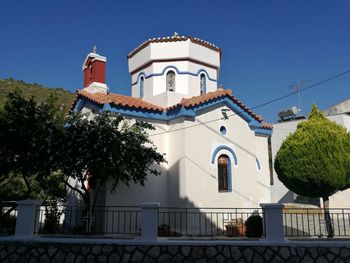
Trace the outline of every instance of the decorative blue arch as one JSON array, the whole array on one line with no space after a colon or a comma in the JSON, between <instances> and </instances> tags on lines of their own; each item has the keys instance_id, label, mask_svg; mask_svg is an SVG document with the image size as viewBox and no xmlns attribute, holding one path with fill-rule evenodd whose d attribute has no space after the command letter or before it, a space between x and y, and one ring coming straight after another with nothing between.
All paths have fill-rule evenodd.
<instances>
[{"instance_id":1,"label":"decorative blue arch","mask_svg":"<svg viewBox=\"0 0 350 263\"><path fill-rule=\"evenodd\" d=\"M211 80L211 77L210 79L209 75L207 71L203 69L199 69L196 74L197 76L201 76L199 75L202 74L202 73L206 75L207 78Z\"/></svg>"},{"instance_id":2,"label":"decorative blue arch","mask_svg":"<svg viewBox=\"0 0 350 263\"><path fill-rule=\"evenodd\" d=\"M256 157L256 162L257 168L260 172L261 168L260 163L258 159Z\"/></svg>"},{"instance_id":3,"label":"decorative blue arch","mask_svg":"<svg viewBox=\"0 0 350 263\"><path fill-rule=\"evenodd\" d=\"M166 66L160 73L155 73L147 75L146 74L144 71L140 72L137 77L137 81L131 84L133 85L137 84L139 81L141 75L144 75L145 79L147 79L154 76L163 76L168 69L173 69L176 73L177 74L186 74L194 76L199 76L199 74L204 73L207 77L208 79L212 81L217 82L217 80L210 77L208 73L205 69L200 69L195 73L187 71L180 71L177 67L173 65L168 65L170 66Z\"/></svg>"},{"instance_id":4,"label":"decorative blue arch","mask_svg":"<svg viewBox=\"0 0 350 263\"><path fill-rule=\"evenodd\" d=\"M140 88L139 86L140 90L140 98L143 98L144 96L144 76L140 76Z\"/></svg>"},{"instance_id":5,"label":"decorative blue arch","mask_svg":"<svg viewBox=\"0 0 350 263\"><path fill-rule=\"evenodd\" d=\"M214 164L216 156L217 155L219 151L224 150L225 150L229 151L232 155L233 156L235 165L239 164L238 163L237 157L235 153L232 148L229 147L225 145L221 145L219 146L213 151L211 159L211 163Z\"/></svg>"}]
</instances>

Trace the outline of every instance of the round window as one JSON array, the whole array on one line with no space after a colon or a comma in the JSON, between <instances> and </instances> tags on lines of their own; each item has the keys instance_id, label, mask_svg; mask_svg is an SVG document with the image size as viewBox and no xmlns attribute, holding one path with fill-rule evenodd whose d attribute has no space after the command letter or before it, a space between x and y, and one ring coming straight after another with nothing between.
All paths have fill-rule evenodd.
<instances>
[{"instance_id":1,"label":"round window","mask_svg":"<svg viewBox=\"0 0 350 263\"><path fill-rule=\"evenodd\" d=\"M226 135L227 131L226 127L222 126L220 128L220 132L222 135Z\"/></svg>"}]
</instances>

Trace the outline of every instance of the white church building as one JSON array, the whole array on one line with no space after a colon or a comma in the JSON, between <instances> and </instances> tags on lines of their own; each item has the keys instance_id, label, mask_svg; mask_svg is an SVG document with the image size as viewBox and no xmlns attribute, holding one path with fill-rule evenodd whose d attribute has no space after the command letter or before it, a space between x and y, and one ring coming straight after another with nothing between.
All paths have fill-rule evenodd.
<instances>
[{"instance_id":1,"label":"white church building","mask_svg":"<svg viewBox=\"0 0 350 263\"><path fill-rule=\"evenodd\" d=\"M145 187L137 185L126 186L120 185L115 193L111 193L107 187L104 198L105 205L138 205L143 202L160 202L160 206L185 207L229 207L256 208L261 203L270 202L270 174L268 148L268 138L272 132L272 126L265 123L262 117L257 115L235 97L231 90L218 87L222 50L216 46L197 38L175 35L174 36L147 40L128 54L128 65L131 78L131 96L127 96L111 93L105 81L106 58L93 52L88 54L83 64L84 80L84 88L77 91L77 97L73 107L74 111L84 113L89 119L100 112L107 110L124 115L128 119L137 119L152 123L156 127L149 135L160 153L164 153L167 161L160 168L162 176L149 176Z\"/></svg>"}]
</instances>

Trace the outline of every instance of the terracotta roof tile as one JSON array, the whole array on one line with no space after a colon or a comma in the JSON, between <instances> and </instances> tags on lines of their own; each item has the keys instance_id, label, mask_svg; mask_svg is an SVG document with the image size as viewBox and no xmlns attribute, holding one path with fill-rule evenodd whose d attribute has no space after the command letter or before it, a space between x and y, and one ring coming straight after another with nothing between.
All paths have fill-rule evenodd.
<instances>
[{"instance_id":1,"label":"terracotta roof tile","mask_svg":"<svg viewBox=\"0 0 350 263\"><path fill-rule=\"evenodd\" d=\"M188 108L197 106L215 99L227 96L244 111L261 124L263 129L272 129L272 125L264 122L262 116L256 114L240 101L232 95L232 90L220 88L213 92L210 92L206 94L189 98L183 98L180 103L172 106L165 109L159 106L150 103L138 98L116 94L110 93L111 94L97 93L93 94L83 90L76 91L77 96L72 106L72 109L75 104L79 96L84 97L98 104L102 105L107 102L114 105L133 108L155 111L161 112L174 109L180 107L184 107Z\"/></svg>"},{"instance_id":2,"label":"terracotta roof tile","mask_svg":"<svg viewBox=\"0 0 350 263\"><path fill-rule=\"evenodd\" d=\"M170 37L154 38L148 40L139 45L138 47L134 49L128 54L128 58L131 58L141 50L151 43L171 42L186 41L187 41L189 38L191 42L201 45L215 51L222 53L222 49L209 42L202 40L198 38L194 38L189 36L181 36L175 35Z\"/></svg>"},{"instance_id":3,"label":"terracotta roof tile","mask_svg":"<svg viewBox=\"0 0 350 263\"><path fill-rule=\"evenodd\" d=\"M180 103L177 104L168 108L168 110L170 110L180 106L187 107L193 107L212 100L223 97L227 96L243 110L260 123L261 123L263 128L270 129L272 129L272 125L265 123L262 116L261 115L257 115L245 105L235 97L232 95L232 91L228 89L224 89L220 88L216 90L217 91L206 93L208 94L197 96L195 96L191 98L183 98Z\"/></svg>"},{"instance_id":4,"label":"terracotta roof tile","mask_svg":"<svg viewBox=\"0 0 350 263\"><path fill-rule=\"evenodd\" d=\"M117 94L109 94L109 102L112 104L120 106L136 108L162 112L163 108L161 107L145 101L139 98L129 97L131 96L125 96Z\"/></svg>"},{"instance_id":5,"label":"terracotta roof tile","mask_svg":"<svg viewBox=\"0 0 350 263\"><path fill-rule=\"evenodd\" d=\"M183 98L180 103L177 104L168 108L168 109L172 109L178 107L178 106L191 107L199 105L199 104L207 102L214 99L228 95L231 96L232 92L231 90L217 89L216 91L207 93L207 94L196 96L189 98Z\"/></svg>"},{"instance_id":6,"label":"terracotta roof tile","mask_svg":"<svg viewBox=\"0 0 350 263\"><path fill-rule=\"evenodd\" d=\"M120 106L134 108L138 109L142 109L154 111L158 111L162 112L163 108L145 101L139 98L137 98L110 93L110 94L99 93L95 93L93 94L83 90L79 90L76 95L84 97L96 103L101 105L107 103L108 101L108 103Z\"/></svg>"},{"instance_id":7,"label":"terracotta roof tile","mask_svg":"<svg viewBox=\"0 0 350 263\"><path fill-rule=\"evenodd\" d=\"M262 124L262 128L267 129L273 129L273 124L269 124L264 122L260 123Z\"/></svg>"}]
</instances>

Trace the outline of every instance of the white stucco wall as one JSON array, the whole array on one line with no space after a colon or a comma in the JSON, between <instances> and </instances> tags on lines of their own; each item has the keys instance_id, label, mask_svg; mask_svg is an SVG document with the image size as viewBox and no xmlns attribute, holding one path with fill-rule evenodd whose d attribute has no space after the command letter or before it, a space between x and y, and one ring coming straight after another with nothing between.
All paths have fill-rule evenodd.
<instances>
[{"instance_id":1,"label":"white stucco wall","mask_svg":"<svg viewBox=\"0 0 350 263\"><path fill-rule=\"evenodd\" d=\"M160 176L149 175L146 181L144 186L130 182L130 186L128 188L125 184L120 184L115 192L111 192L111 189L107 187L106 192L106 204L110 206L137 206L143 202L160 202L162 206L168 204L168 192L167 188L168 182L168 172L167 174L168 164L164 163L159 166L154 166L161 172ZM154 136L152 135L166 131L168 129L167 125L161 122L153 122L151 123L155 126L155 130L149 132L149 134L152 139L153 143L157 146L158 152L167 154L165 157L168 161L167 151L168 153L168 139L166 134L163 134ZM131 167L134 164L130 163Z\"/></svg>"},{"instance_id":2,"label":"white stucco wall","mask_svg":"<svg viewBox=\"0 0 350 263\"><path fill-rule=\"evenodd\" d=\"M139 98L140 96L140 77L144 76L143 91L143 100L165 107L174 105L180 102L182 98L187 98L200 95L200 75L204 74L206 78L206 93L217 90L217 73L216 69L188 61L172 61L170 62L155 62L142 70L134 73L131 77L132 81L132 96ZM175 92L166 92L166 76L169 71L173 71L175 74Z\"/></svg>"},{"instance_id":3,"label":"white stucco wall","mask_svg":"<svg viewBox=\"0 0 350 263\"><path fill-rule=\"evenodd\" d=\"M206 77L206 92L211 92L217 90L218 72L220 65L220 53L192 42L190 40L186 41L161 43L152 43L129 59L129 72L131 73L132 93L132 97L141 98L140 89L140 76L144 76L143 93L143 100L165 107L171 106L180 102L182 98L186 98L200 95L200 74L204 73ZM170 71L175 71L175 92L166 92L166 74Z\"/></svg>"},{"instance_id":4,"label":"white stucco wall","mask_svg":"<svg viewBox=\"0 0 350 263\"><path fill-rule=\"evenodd\" d=\"M295 131L300 120L295 120L297 121L292 121L279 123L275 123L273 127L273 131L271 137L272 158L273 162L277 153L283 142L287 136ZM286 188L282 182L278 179L277 174L273 168L273 185L271 185L271 202L276 203L287 203L294 202L294 194Z\"/></svg>"},{"instance_id":5,"label":"white stucco wall","mask_svg":"<svg viewBox=\"0 0 350 263\"><path fill-rule=\"evenodd\" d=\"M191 58L211 65L215 67L220 67L220 54L218 51L212 50L201 45L193 43L189 40L185 41L151 43L137 53L128 60L129 72L132 72L141 67L147 63L151 60L169 59L186 58Z\"/></svg>"},{"instance_id":6,"label":"white stucco wall","mask_svg":"<svg viewBox=\"0 0 350 263\"><path fill-rule=\"evenodd\" d=\"M166 123L151 122L156 125L156 130L150 133L151 138L159 151L165 153L168 163L162 166L163 173L160 177L150 176L145 187L131 184L129 188L123 185L119 186L115 194L106 189L106 205L137 205L142 202L160 202L161 206L198 207L235 207L254 208L259 207L259 202L270 202L269 175L267 145L267 136L257 136L248 126L247 122L237 115L232 117L227 120L223 120L193 127L192 126L222 117L221 109L227 107L223 105L217 107L204 110L195 118L182 118ZM222 153L229 156L231 161L232 181L232 192L218 192L217 159ZM224 145L233 149L238 159L238 164L234 164L234 158L230 152L224 149L218 152L213 165L211 162L212 154L219 145ZM226 136L220 133L220 128L223 124L227 130ZM256 158L258 158L261 166L261 170L257 169ZM161 135L151 136L164 131L169 131Z\"/></svg>"},{"instance_id":7,"label":"white stucco wall","mask_svg":"<svg viewBox=\"0 0 350 263\"><path fill-rule=\"evenodd\" d=\"M232 117L228 120L209 123L204 125L193 127L192 126L222 117L221 108L227 106L223 106L210 110L206 110L197 116L195 120L186 120L182 142L184 142L185 148L184 152L178 156L180 166L179 178L180 186L179 191L185 199L184 202L185 206L222 207L258 207L260 202L269 202L270 198L269 185L269 174L265 168L258 172L256 165L256 145L255 135L244 120L237 116ZM229 156L231 160L232 182L232 192L218 192L217 167L217 159L221 154L225 154ZM237 156L238 164L234 165L234 159L231 153L226 150L222 150L216 155L214 164L211 163L211 158L214 150L220 145L224 145L233 149ZM227 133L224 137L220 132L220 125L226 126ZM178 141L173 140L169 140L169 144L170 148L177 147ZM266 158L261 158L262 167L268 167L268 157ZM262 188L259 181L268 186ZM265 143L267 147L267 139L265 136Z\"/></svg>"}]
</instances>

